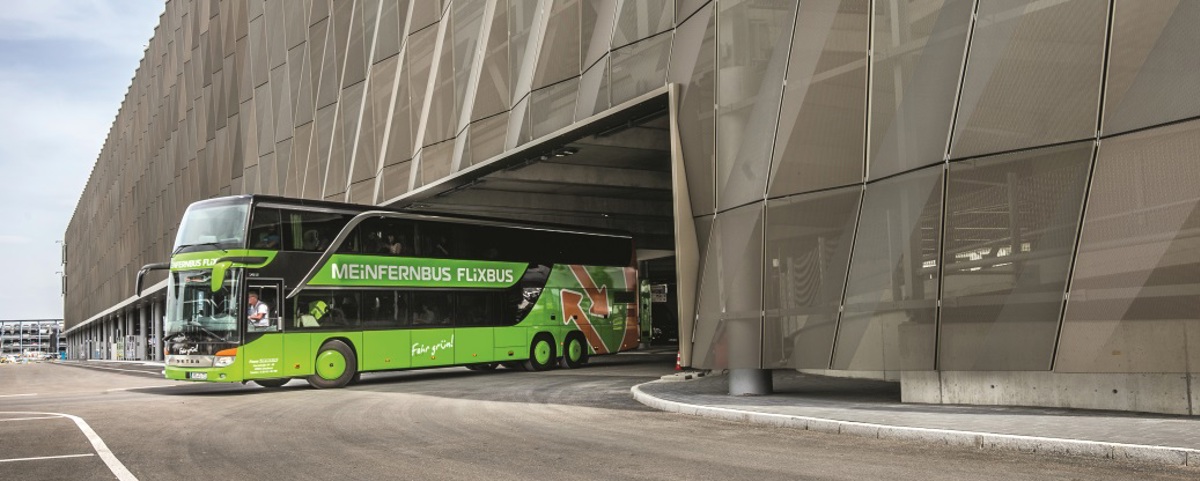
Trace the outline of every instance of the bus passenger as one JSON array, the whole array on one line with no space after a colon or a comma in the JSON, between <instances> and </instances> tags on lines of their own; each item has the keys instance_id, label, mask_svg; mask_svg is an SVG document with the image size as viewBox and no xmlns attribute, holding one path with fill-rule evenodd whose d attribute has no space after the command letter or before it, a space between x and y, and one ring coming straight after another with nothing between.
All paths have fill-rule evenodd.
<instances>
[{"instance_id":1,"label":"bus passenger","mask_svg":"<svg viewBox=\"0 0 1200 481\"><path fill-rule=\"evenodd\" d=\"M280 236L276 231L276 227L274 224L270 224L265 231L259 233L255 246L255 248L272 249L278 249L280 242Z\"/></svg>"},{"instance_id":2,"label":"bus passenger","mask_svg":"<svg viewBox=\"0 0 1200 481\"><path fill-rule=\"evenodd\" d=\"M397 255L402 254L404 250L403 245L396 237L394 234L388 234L386 244L387 249L390 254Z\"/></svg>"},{"instance_id":3,"label":"bus passenger","mask_svg":"<svg viewBox=\"0 0 1200 481\"><path fill-rule=\"evenodd\" d=\"M255 291L249 291L248 296L248 307L247 312L249 321L252 326L262 328L269 327L269 306L265 303L259 301L259 294Z\"/></svg>"}]
</instances>

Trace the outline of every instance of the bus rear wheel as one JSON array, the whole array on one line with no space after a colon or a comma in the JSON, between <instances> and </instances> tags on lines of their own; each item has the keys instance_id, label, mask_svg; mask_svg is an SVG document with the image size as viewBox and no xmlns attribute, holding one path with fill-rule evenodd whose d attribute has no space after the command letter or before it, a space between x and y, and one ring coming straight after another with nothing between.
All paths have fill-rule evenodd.
<instances>
[{"instance_id":1,"label":"bus rear wheel","mask_svg":"<svg viewBox=\"0 0 1200 481\"><path fill-rule=\"evenodd\" d=\"M587 348L578 334L569 335L564 344L564 351L560 363L561 367L571 369L579 368L588 362L588 355Z\"/></svg>"},{"instance_id":2,"label":"bus rear wheel","mask_svg":"<svg viewBox=\"0 0 1200 481\"><path fill-rule=\"evenodd\" d=\"M339 340L330 340L321 346L315 359L315 373L307 378L308 382L314 387L320 389L345 387L355 378L357 373L356 369L357 361L354 352L343 342Z\"/></svg>"},{"instance_id":3,"label":"bus rear wheel","mask_svg":"<svg viewBox=\"0 0 1200 481\"><path fill-rule=\"evenodd\" d=\"M265 388L277 388L281 387L291 380L289 379L260 379L258 380L254 380L253 382L258 385Z\"/></svg>"},{"instance_id":4,"label":"bus rear wheel","mask_svg":"<svg viewBox=\"0 0 1200 481\"><path fill-rule=\"evenodd\" d=\"M550 369L556 361L555 350L555 345L551 336L543 334L535 337L530 348L530 352L529 359L524 362L525 369L529 371L544 371Z\"/></svg>"}]
</instances>

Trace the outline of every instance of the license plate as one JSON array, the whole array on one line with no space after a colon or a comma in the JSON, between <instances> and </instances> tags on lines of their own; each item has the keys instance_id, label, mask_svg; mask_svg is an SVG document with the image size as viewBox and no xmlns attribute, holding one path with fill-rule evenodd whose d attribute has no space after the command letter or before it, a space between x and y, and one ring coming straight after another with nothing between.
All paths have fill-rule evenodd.
<instances>
[{"instance_id":1,"label":"license plate","mask_svg":"<svg viewBox=\"0 0 1200 481\"><path fill-rule=\"evenodd\" d=\"M187 374L189 379L198 380L206 380L208 372L191 372Z\"/></svg>"}]
</instances>

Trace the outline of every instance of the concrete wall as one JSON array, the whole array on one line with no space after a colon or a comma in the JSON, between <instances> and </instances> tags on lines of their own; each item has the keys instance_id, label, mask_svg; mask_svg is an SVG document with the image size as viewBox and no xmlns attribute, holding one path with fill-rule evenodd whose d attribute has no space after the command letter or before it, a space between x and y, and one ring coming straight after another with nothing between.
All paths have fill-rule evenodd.
<instances>
[{"instance_id":1,"label":"concrete wall","mask_svg":"<svg viewBox=\"0 0 1200 481\"><path fill-rule=\"evenodd\" d=\"M910 371L901 373L902 402L941 404L1006 405L1147 412L1184 415L1200 415L1200 390L1195 388L1200 376L1185 374L1155 374L1022 372Z\"/></svg>"}]
</instances>

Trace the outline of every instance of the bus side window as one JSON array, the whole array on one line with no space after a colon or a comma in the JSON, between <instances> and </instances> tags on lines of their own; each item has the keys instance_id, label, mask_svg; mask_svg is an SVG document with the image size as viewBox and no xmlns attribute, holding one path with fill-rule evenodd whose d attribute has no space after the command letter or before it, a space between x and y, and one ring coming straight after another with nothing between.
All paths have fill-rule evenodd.
<instances>
[{"instance_id":1,"label":"bus side window","mask_svg":"<svg viewBox=\"0 0 1200 481\"><path fill-rule=\"evenodd\" d=\"M411 323L414 327L435 326L448 326L452 324L451 320L453 315L454 295L448 292L430 291L413 291L412 296Z\"/></svg>"},{"instance_id":2,"label":"bus side window","mask_svg":"<svg viewBox=\"0 0 1200 481\"><path fill-rule=\"evenodd\" d=\"M278 210L266 208L258 208L254 210L250 236L250 247L256 249L279 250L283 244L281 235L280 222L280 215Z\"/></svg>"},{"instance_id":3,"label":"bus side window","mask_svg":"<svg viewBox=\"0 0 1200 481\"><path fill-rule=\"evenodd\" d=\"M361 295L362 303L362 321L363 327L398 327L402 324L403 314L396 296L404 294L391 291L363 291Z\"/></svg>"}]
</instances>

